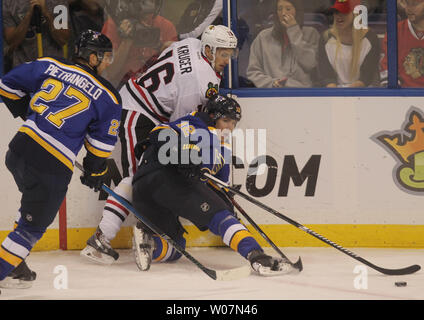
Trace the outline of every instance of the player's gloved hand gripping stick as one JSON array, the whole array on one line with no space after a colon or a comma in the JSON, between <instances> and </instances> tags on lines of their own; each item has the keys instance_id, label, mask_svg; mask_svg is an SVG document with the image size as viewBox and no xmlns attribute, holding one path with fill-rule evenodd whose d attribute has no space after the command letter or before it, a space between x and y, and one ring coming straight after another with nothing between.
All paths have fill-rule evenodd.
<instances>
[{"instance_id":1,"label":"player's gloved hand gripping stick","mask_svg":"<svg viewBox=\"0 0 424 320\"><path fill-rule=\"evenodd\" d=\"M159 230L144 217L139 213L136 210L132 205L123 198L117 194L104 184L102 184L102 189L117 200L120 204L130 211L143 223L155 233L157 234L169 243L173 245L176 250L177 250L183 255L211 278L215 280L219 280L223 281L234 280L246 277L250 275L251 271L250 266L246 265L237 268L224 270L214 270L206 267L200 262L196 259L183 248L175 241L167 235ZM79 169L84 173L84 167L79 163L75 161L75 166Z\"/></svg>"},{"instance_id":2,"label":"player's gloved hand gripping stick","mask_svg":"<svg viewBox=\"0 0 424 320\"><path fill-rule=\"evenodd\" d=\"M347 255L357 260L375 270L387 275L405 275L415 273L422 268L418 265L412 265L404 268L396 269L388 269L380 267L375 265L363 258L339 245L326 238L312 230L306 227L284 215L277 211L269 207L255 199L234 188L233 188L226 183L207 173L204 173L204 176L221 186L236 194L240 196L270 213L287 222L311 235L320 240L326 243Z\"/></svg>"}]
</instances>

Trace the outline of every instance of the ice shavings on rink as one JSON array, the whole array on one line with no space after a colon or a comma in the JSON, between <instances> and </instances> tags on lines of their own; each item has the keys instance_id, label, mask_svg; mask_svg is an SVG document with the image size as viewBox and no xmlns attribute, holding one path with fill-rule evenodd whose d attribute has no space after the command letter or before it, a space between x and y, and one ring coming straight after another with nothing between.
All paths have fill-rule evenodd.
<instances>
[{"instance_id":1,"label":"ice shavings on rink","mask_svg":"<svg viewBox=\"0 0 424 320\"><path fill-rule=\"evenodd\" d=\"M79 251L32 252L27 260L31 269L37 272L37 279L31 289L1 289L0 300L14 299L37 300L53 299L132 300L282 300L318 300L336 299L351 300L424 299L424 271L420 270L415 274L404 276L385 276L367 267L357 267L362 265L355 260L331 248L280 248L293 262L301 255L305 269L299 274L274 277L261 277L253 274L247 278L226 282L212 280L183 256L178 262L169 264L153 264L148 272L139 272L133 260L132 250L119 250L120 256L119 260L111 266L96 265L79 257ZM387 268L397 268L418 264L424 267L424 249L380 249L354 248L355 253L379 266ZM219 269L234 268L247 262L228 248L187 248L192 254L208 267ZM407 281L407 287L396 287L394 283L398 281ZM267 253L272 253L271 248L266 248Z\"/></svg>"}]
</instances>

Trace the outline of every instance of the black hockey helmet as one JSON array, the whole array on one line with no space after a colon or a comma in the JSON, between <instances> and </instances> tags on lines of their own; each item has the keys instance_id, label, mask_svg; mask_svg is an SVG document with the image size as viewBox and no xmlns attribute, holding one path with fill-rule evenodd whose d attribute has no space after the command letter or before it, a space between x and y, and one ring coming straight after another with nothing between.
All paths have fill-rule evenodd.
<instances>
[{"instance_id":1,"label":"black hockey helmet","mask_svg":"<svg viewBox=\"0 0 424 320\"><path fill-rule=\"evenodd\" d=\"M99 63L103 60L105 52L113 52L113 48L112 43L108 37L101 33L96 31L91 30L87 30L82 32L76 41L75 48L75 57L81 58L89 62L89 56L94 53L98 56Z\"/></svg>"},{"instance_id":2,"label":"black hockey helmet","mask_svg":"<svg viewBox=\"0 0 424 320\"><path fill-rule=\"evenodd\" d=\"M230 118L237 121L237 122L241 120L241 108L238 102L232 98L223 95L217 94L210 98L206 104L202 109L202 111L214 116L211 118L215 121L222 117Z\"/></svg>"}]
</instances>

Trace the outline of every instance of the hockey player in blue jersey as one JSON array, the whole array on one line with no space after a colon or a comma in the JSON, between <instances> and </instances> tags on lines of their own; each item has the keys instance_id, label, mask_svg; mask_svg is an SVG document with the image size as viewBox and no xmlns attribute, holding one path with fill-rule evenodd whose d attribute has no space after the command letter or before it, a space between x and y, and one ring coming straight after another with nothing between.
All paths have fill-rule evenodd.
<instances>
[{"instance_id":1,"label":"hockey player in blue jersey","mask_svg":"<svg viewBox=\"0 0 424 320\"><path fill-rule=\"evenodd\" d=\"M112 61L112 45L109 39L100 33L89 30L82 33L76 43L76 49L73 63L59 58L46 57L18 66L0 79L0 91L3 101L15 117L21 116L25 121L9 144L9 149L6 155L6 166L12 174L22 195L19 213L14 229L0 245L0 287L13 288L30 287L37 275L27 267L25 260L33 247L53 221L65 196L73 171L75 158L84 144L87 153L83 161L85 172L81 177L81 182L96 191L100 189L107 170L106 160L110 155L117 141L121 112L121 100L119 95L110 84L99 75Z\"/></svg>"},{"instance_id":2,"label":"hockey player in blue jersey","mask_svg":"<svg viewBox=\"0 0 424 320\"><path fill-rule=\"evenodd\" d=\"M216 95L207 102L200 112L194 112L173 122L158 125L153 129L144 145L145 150L133 180L133 204L136 210L158 230L165 233L183 247L185 247L184 229L177 218L182 217L189 220L201 231L209 230L222 238L223 242L249 261L254 271L262 275L276 275L288 273L295 270L288 260L268 256L246 228L235 216L231 205L219 193L203 176L204 172L210 173L226 183L229 179L231 152L221 139L220 132L232 131L241 117L241 108L235 100L221 95ZM148 270L152 261L175 261L182 255L161 237L152 234L146 226L138 229L139 234L134 236L138 253L136 257L139 269Z\"/></svg>"}]
</instances>

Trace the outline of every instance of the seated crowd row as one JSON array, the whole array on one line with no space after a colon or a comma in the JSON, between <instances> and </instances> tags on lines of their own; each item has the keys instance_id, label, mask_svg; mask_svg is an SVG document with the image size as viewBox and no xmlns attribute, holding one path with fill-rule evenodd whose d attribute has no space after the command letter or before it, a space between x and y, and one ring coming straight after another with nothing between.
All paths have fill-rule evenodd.
<instances>
[{"instance_id":1,"label":"seated crowd row","mask_svg":"<svg viewBox=\"0 0 424 320\"><path fill-rule=\"evenodd\" d=\"M258 8L269 8L266 13L271 24L257 32L252 22L239 17L238 35L240 52L238 63L240 87L274 88L351 87L387 87L387 35L385 31L385 19L383 32L367 25L367 9L371 0L243 0L244 8L250 8L246 3L252 3L250 11L254 11ZM5 44L6 71L19 64L37 58L36 24L34 10L37 5L41 8L41 29L43 54L47 56L68 55L63 48L68 47L72 50L74 38L87 28L101 32L110 38L113 44L115 60L103 75L109 81L118 89L131 77L139 75L155 62L161 51L174 41L189 37L199 37L208 24L222 24L223 0L193 0L185 7L177 5L178 1L144 0L48 0L3 0L3 21ZM398 0L398 54L399 86L404 87L424 87L424 0ZM326 5L318 15L331 19L326 28L318 28L304 18L311 13L305 9L311 1ZM68 7L70 14L70 28L58 30L54 26L55 9L59 6ZM174 18L161 16L165 5L168 12L178 10Z\"/></svg>"}]
</instances>

